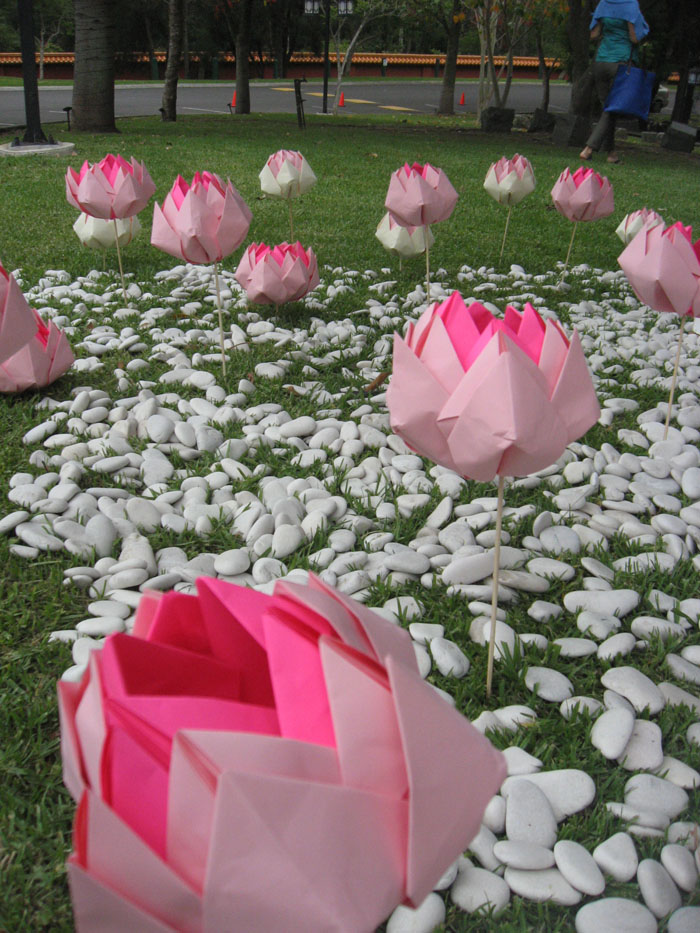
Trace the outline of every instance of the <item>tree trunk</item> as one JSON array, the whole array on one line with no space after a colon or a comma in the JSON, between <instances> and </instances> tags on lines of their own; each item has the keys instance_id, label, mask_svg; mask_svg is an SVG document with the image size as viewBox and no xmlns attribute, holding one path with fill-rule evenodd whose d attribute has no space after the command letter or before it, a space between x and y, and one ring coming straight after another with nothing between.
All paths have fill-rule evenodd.
<instances>
[{"instance_id":1,"label":"tree trunk","mask_svg":"<svg viewBox=\"0 0 700 933\"><path fill-rule=\"evenodd\" d=\"M249 60L252 5L253 0L242 0L239 26L236 41L236 114L250 114Z\"/></svg>"},{"instance_id":2,"label":"tree trunk","mask_svg":"<svg viewBox=\"0 0 700 933\"><path fill-rule=\"evenodd\" d=\"M448 25L445 66L438 109L438 115L454 115L454 99L459 42L462 20L460 15L461 0L452 0L452 11Z\"/></svg>"},{"instance_id":3,"label":"tree trunk","mask_svg":"<svg viewBox=\"0 0 700 933\"><path fill-rule=\"evenodd\" d=\"M337 114L342 84L349 73L353 55L361 34L369 21L371 17L365 16L360 22L348 46L342 65L340 62L340 29L336 36L336 54L337 78L334 101L332 108L332 113Z\"/></svg>"},{"instance_id":4,"label":"tree trunk","mask_svg":"<svg viewBox=\"0 0 700 933\"><path fill-rule=\"evenodd\" d=\"M45 143L46 139L41 126L39 100L35 58L35 47L32 4L31 0L18 0L18 18L20 35L26 123L26 129L23 139L23 143Z\"/></svg>"},{"instance_id":5,"label":"tree trunk","mask_svg":"<svg viewBox=\"0 0 700 933\"><path fill-rule=\"evenodd\" d=\"M589 75L590 45L590 38L589 27L592 14L592 5L591 0L570 0L569 9L569 15L566 28L569 45L571 61L571 78L572 86L570 112L589 119L593 103L593 84Z\"/></svg>"},{"instance_id":6,"label":"tree trunk","mask_svg":"<svg viewBox=\"0 0 700 933\"><path fill-rule=\"evenodd\" d=\"M177 120L177 87L180 61L182 53L184 18L184 0L169 0L168 49L162 100L162 112L163 120L173 122Z\"/></svg>"},{"instance_id":7,"label":"tree trunk","mask_svg":"<svg viewBox=\"0 0 700 933\"><path fill-rule=\"evenodd\" d=\"M536 34L536 40L540 74L542 81L542 95L540 109L547 114L550 100L550 70L546 63L542 38L541 29L537 27Z\"/></svg>"},{"instance_id":8,"label":"tree trunk","mask_svg":"<svg viewBox=\"0 0 700 933\"><path fill-rule=\"evenodd\" d=\"M75 55L72 103L75 129L81 131L106 132L116 132L114 113L114 16L115 4L110 0L74 0L75 26Z\"/></svg>"}]
</instances>

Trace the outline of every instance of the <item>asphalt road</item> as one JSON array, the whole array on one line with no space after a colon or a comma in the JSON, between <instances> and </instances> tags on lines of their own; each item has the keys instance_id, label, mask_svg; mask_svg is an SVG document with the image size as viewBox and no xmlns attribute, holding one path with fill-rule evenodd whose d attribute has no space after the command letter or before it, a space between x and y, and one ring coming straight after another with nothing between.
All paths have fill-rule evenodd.
<instances>
[{"instance_id":1,"label":"asphalt road","mask_svg":"<svg viewBox=\"0 0 700 933\"><path fill-rule=\"evenodd\" d=\"M344 88L345 98L345 112L358 114L395 113L435 114L440 94L440 82L431 80L395 82L377 79L347 84ZM180 83L178 89L178 112L183 114L206 113L228 113L234 86L226 84L215 85L209 84ZM162 84L149 85L117 85L115 92L115 111L117 117L155 115L161 106ZM292 81L269 81L251 84L251 108L253 112L271 113L296 112ZM72 87L42 87L39 92L42 124L65 122L64 108L71 105ZM0 129L24 125L25 117L23 91L21 87L0 89ZM512 84L508 105L519 111L530 112L541 103L541 86L537 83L520 82ZM322 113L322 86L319 81L302 85L306 114ZM476 82L457 82L455 101L465 92L465 105L455 107L456 112L475 112L477 88ZM567 111L571 88L558 84L551 87L550 109L554 112ZM329 90L329 110L333 100L331 83Z\"/></svg>"}]
</instances>

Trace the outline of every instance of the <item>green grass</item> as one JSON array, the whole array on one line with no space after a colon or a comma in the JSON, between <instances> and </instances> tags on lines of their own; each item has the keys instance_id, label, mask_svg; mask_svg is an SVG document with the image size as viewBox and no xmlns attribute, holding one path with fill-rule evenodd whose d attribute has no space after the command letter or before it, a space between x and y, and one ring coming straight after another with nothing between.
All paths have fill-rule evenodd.
<instances>
[{"instance_id":1,"label":"green grass","mask_svg":"<svg viewBox=\"0 0 700 933\"><path fill-rule=\"evenodd\" d=\"M174 125L146 119L120 121L118 136L60 135L77 143L71 164L97 160L110 150L146 160L161 202L175 176L206 168L231 177L255 215L248 239L278 242L288 236L286 206L260 196L257 175L269 154L279 148L300 148L320 181L294 208L295 233L317 253L321 266L382 270L378 278L396 280L391 292L404 297L424 276L422 260L405 263L402 272L374 238L390 173L404 161L429 161L445 170L461 196L452 218L437 227L431 265L446 270L446 283L456 285L460 267L496 267L506 212L487 197L481 186L490 162L517 149L532 160L538 183L535 193L513 211L502 272L514 261L533 273L546 273L565 257L571 226L549 207L549 191L563 167L576 165L576 151L555 149L549 140L514 132L508 139L471 131L462 119L340 117L310 120L306 133L299 132L292 117L182 118ZM8 553L8 537L0 539L2 618L0 629L0 775L0 931L64 931L73 929L63 864L70 847L71 801L61 783L55 681L69 664L66 646L46 644L49 631L70 627L86 615L87 595L63 584L63 570L81 563L65 554L25 562ZM597 661L561 658L552 646L544 659L533 648L500 663L491 708L508 703L531 703L540 717L532 727L492 738L499 747L517 743L552 767L583 766L595 776L600 793L593 807L563 824L562 834L590 845L619 828L602 804L621 797L625 776L595 753L587 738L592 721L584 714L565 722L553 705L533 698L522 682L521 663L553 664L576 682L577 692L601 695ZM47 269L65 269L73 279L103 265L100 257L81 247L70 226L77 215L64 199L65 160L4 159L0 205L0 258L7 269L21 268L25 290L39 281ZM623 214L645 205L661 211L667 221L700 225L697 183L699 159L635 145L623 143L624 166L595 165L613 181L617 206L614 217L579 227L572 262L613 270L621 247L613 231ZM6 491L12 473L28 470L29 450L20 443L24 432L43 417L35 406L44 393L65 400L78 385L96 385L119 398L114 368L126 362L125 355L108 354L99 374L68 374L47 392L0 398L0 490ZM433 683L451 691L466 715L477 716L483 708L485 653L472 649L467 636L470 618L460 597L441 597L413 584L400 590L415 595L426 607L426 618L445 625L447 636L467 645L473 667L461 682L432 675ZM499 921L468 917L450 905L445 931L463 933L494 929L514 931L573 929L574 910L514 900ZM148 246L151 206L141 216L145 233L124 251L125 270L153 293L155 305L171 286L152 282L152 275L175 261ZM280 313L281 326L310 328L314 317L341 318L368 305L371 281L356 277L353 292L339 295L326 312L310 312L298 303ZM364 356L372 358L376 331L358 358L350 356L338 367L319 371L329 392L343 392L344 418L364 400L365 376L354 364ZM635 587L645 597L653 585L682 597L695 595L697 572L684 562L671 574L617 574L614 585ZM546 289L555 279L531 286L566 320L570 303L599 298L610 288L596 278L572 272L564 292ZM700 750L688 748L683 734L692 717L676 708L657 717L669 752L700 768ZM190 555L232 547L230 527L220 525L209 539L158 532L152 546L181 545ZM288 349L262 344L234 357L225 385L231 391L258 361L286 356ZM281 393L280 383L258 380L254 402L281 401L293 417L316 410L310 399ZM436 489L422 514L385 523L398 540L408 543L439 499ZM662 661L670 646L653 641L638 665L656 681L671 679ZM593 427L589 439L593 445L615 441L618 427L636 427L635 412L615 417L612 428ZM511 489L508 504L546 506L547 482L535 490ZM536 629L523 599L508 610L508 622L520 633ZM246 464L266 463L273 471L290 471L289 457L264 448ZM579 634L573 616L568 613L541 629L548 638ZM636 363L632 361L614 376L609 395L622 394ZM631 550L615 538L597 556L607 564ZM576 579L568 584L554 583L544 598L556 601L583 576L575 556ZM512 288L513 278L481 296L502 306ZM467 483L460 501L494 493L490 484ZM635 389L642 410L663 399L662 391ZM371 604L378 605L397 592L383 583L372 587ZM509 526L514 543L533 530L531 518ZM166 367L154 360L136 378L156 380ZM301 382L306 361L296 361L283 382ZM306 555L326 543L322 534L290 564L303 566ZM608 885L608 893L636 897L635 885ZM187 468L200 475L214 459L206 456ZM654 840L638 844L639 853L659 854ZM177 308L161 324L184 326ZM78 337L86 333L86 318L77 317ZM235 269L240 251L225 262L226 269ZM0 516L15 508L2 497ZM231 425L224 432L237 437L241 426ZM462 285L465 296L481 280ZM357 502L359 512L370 516L373 510ZM326 269L323 274L328 283L337 277ZM652 612L643 600L639 612ZM697 892L686 902L700 903ZM219 375L214 363L203 365Z\"/></svg>"}]
</instances>

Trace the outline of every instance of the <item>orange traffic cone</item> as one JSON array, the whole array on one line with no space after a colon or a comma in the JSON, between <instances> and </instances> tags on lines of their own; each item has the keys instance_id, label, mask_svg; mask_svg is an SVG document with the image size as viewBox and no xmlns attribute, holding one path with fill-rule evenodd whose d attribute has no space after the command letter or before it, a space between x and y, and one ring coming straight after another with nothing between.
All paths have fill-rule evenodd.
<instances>
[{"instance_id":1,"label":"orange traffic cone","mask_svg":"<svg viewBox=\"0 0 700 933\"><path fill-rule=\"evenodd\" d=\"M344 107L345 103L344 92L341 91L341 93L338 106L340 107Z\"/></svg>"},{"instance_id":2,"label":"orange traffic cone","mask_svg":"<svg viewBox=\"0 0 700 933\"><path fill-rule=\"evenodd\" d=\"M466 93L462 92L459 100L459 104L460 106L464 106L465 102L465 94Z\"/></svg>"},{"instance_id":3,"label":"orange traffic cone","mask_svg":"<svg viewBox=\"0 0 700 933\"><path fill-rule=\"evenodd\" d=\"M237 92L234 89L231 102L231 107L234 108L236 107Z\"/></svg>"}]
</instances>

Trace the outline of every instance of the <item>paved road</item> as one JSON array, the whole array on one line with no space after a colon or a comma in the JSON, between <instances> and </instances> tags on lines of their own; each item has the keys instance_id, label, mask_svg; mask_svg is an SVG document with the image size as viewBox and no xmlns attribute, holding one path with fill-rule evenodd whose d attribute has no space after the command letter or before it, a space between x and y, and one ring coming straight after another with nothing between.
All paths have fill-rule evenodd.
<instances>
[{"instance_id":1,"label":"paved road","mask_svg":"<svg viewBox=\"0 0 700 933\"><path fill-rule=\"evenodd\" d=\"M352 83L345 86L345 113L435 113L440 93L440 81L395 82L379 79ZM234 85L189 84L181 83L178 89L178 111L183 114L202 113L227 113ZM117 85L115 93L116 117L157 115L161 106L162 84L152 85ZM294 94L291 81L270 82L251 84L251 109L255 112L276 113L295 112ZM40 92L41 120L45 124L65 121L64 108L71 105L72 91L70 86L60 87L41 87ZM25 125L23 90L19 88L0 88L0 128ZM540 103L541 89L539 83L513 83L508 103L517 110L532 111ZM303 86L306 114L322 113L322 86L320 82L311 82ZM456 112L475 112L477 85L472 82L458 82L455 101L464 90L465 106L456 106ZM568 107L570 92L569 85L552 85L550 109L554 112L565 111Z\"/></svg>"}]
</instances>

